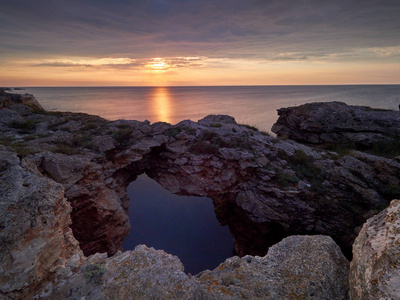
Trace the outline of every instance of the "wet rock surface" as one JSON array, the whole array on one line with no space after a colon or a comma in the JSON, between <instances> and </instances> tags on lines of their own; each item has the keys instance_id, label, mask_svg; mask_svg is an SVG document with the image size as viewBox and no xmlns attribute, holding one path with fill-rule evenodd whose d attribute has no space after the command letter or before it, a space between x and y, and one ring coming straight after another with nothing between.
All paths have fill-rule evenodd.
<instances>
[{"instance_id":1,"label":"wet rock surface","mask_svg":"<svg viewBox=\"0 0 400 300\"><path fill-rule=\"evenodd\" d=\"M344 154L305 145L291 140L274 138L249 126L239 125L229 116L208 116L198 122L186 120L175 125L121 120L111 122L98 117L85 114L14 109L9 104L0 110L0 116L9 116L0 123L0 147L5 154L0 162L2 197L1 223L9 232L18 231L19 221L31 225L12 240L4 239L3 270L8 270L2 278L2 292L5 297L16 298L22 287L12 284L12 274L20 272L21 268L12 257L18 253L19 242L27 246L18 257L33 257L24 261L46 262L42 276L33 268L30 278L22 279L28 292L34 291L50 295L61 289L60 282L74 275L77 282L83 278L83 268L95 265L85 273L102 273L105 262L120 259L119 264L130 260L128 252L113 257L122 247L123 239L129 233L130 223L127 216L128 202L125 189L139 174L146 173L166 188L177 194L208 196L213 200L218 220L229 227L235 240L235 248L239 256L252 255L265 256L269 247L290 235L303 234L321 234L331 236L350 259L352 244L361 226L367 219L383 209L399 195L400 164L398 160L352 150ZM30 195L37 195L58 203L31 208ZM23 182L14 176L22 172L20 178L34 178L44 184L35 184L14 193ZM211 290L196 281L196 289L172 296L184 297ZM52 228L17 216L26 212L33 219L49 215L47 222ZM48 234L50 241L39 247L31 236ZM57 260L47 250L30 252L35 247L46 249L54 247ZM80 295L100 292L84 285ZM100 252L110 255L84 257L80 250L87 256ZM13 221L8 225L10 214L9 209L15 214ZM219 298L221 294L208 294L209 298ZM153 295L165 295L161 288ZM8 202L17 203L13 211ZM171 263L179 265L174 259L166 258ZM126 289L116 286L117 293ZM134 272L136 265L132 265L129 272ZM112 291L100 291L106 296Z\"/></svg>"}]
</instances>

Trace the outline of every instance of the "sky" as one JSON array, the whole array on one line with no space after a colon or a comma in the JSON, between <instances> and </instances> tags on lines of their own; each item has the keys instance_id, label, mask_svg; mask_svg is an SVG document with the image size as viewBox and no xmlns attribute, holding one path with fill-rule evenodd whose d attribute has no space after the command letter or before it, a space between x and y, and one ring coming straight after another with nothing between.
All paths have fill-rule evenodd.
<instances>
[{"instance_id":1,"label":"sky","mask_svg":"<svg viewBox=\"0 0 400 300\"><path fill-rule=\"evenodd\" d=\"M285 0L170 0L145 0L141 1L111 0L0 0L0 86L164 86L233 85L376 84L400 84L400 1L372 0L321 1Z\"/></svg>"}]
</instances>

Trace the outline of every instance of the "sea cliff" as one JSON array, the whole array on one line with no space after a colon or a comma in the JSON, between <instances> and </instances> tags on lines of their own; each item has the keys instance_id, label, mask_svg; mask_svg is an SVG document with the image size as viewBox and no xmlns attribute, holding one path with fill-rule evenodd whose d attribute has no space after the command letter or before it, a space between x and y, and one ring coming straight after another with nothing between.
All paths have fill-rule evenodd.
<instances>
[{"instance_id":1,"label":"sea cliff","mask_svg":"<svg viewBox=\"0 0 400 300\"><path fill-rule=\"evenodd\" d=\"M329 125L315 125L316 113L306 114L309 109L303 106L279 111L281 115L274 129L279 137L273 137L250 126L237 124L230 116L210 115L197 122L186 120L175 125L124 120L112 121L81 113L46 112L32 95L13 95L0 90L0 193L1 197L0 236L3 255L0 262L0 294L6 299L117 299L160 298L185 299L346 299L350 292L365 299L375 299L365 286L384 284L378 277L362 278L359 274L371 260L363 260L365 247L351 247L366 220L387 208L392 200L400 197L400 154L396 144L400 135L400 112L368 109L368 118L373 126L361 126L365 109L334 103L311 104L323 116L339 107L347 118L345 129L342 118L330 119ZM130 230L126 186L143 172L174 193L211 197L219 222L228 225L233 236L238 257L230 258L213 271L205 271L195 276L185 274L179 259L164 252L141 246L132 251L121 252L123 240ZM392 213L385 224L398 224L398 213ZM397 253L397 243L388 243L391 253ZM392 282L398 281L398 272L390 272ZM395 295L393 291L385 289L382 295ZM377 131L376 123L389 129ZM353 255L352 272L347 271ZM389 262L391 271L399 266ZM368 255L373 256L374 249L368 249ZM305 130L313 135L300 134ZM364 226L362 234L369 230Z\"/></svg>"}]
</instances>

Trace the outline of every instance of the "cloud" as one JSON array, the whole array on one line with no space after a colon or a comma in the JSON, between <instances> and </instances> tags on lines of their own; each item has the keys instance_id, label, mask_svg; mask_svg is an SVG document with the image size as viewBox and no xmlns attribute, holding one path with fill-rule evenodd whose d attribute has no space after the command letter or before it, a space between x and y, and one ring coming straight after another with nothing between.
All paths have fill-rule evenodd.
<instances>
[{"instance_id":1,"label":"cloud","mask_svg":"<svg viewBox=\"0 0 400 300\"><path fill-rule=\"evenodd\" d=\"M379 48L379 47L375 48L371 48L367 50L369 51L376 55L380 57L388 57L399 56L400 54L400 46L395 46L397 47L383 47Z\"/></svg>"},{"instance_id":2,"label":"cloud","mask_svg":"<svg viewBox=\"0 0 400 300\"><path fill-rule=\"evenodd\" d=\"M52 62L32 64L32 66L39 67L93 67L93 65L89 64L82 64L74 63L62 62L54 61L56 62Z\"/></svg>"},{"instance_id":3,"label":"cloud","mask_svg":"<svg viewBox=\"0 0 400 300\"><path fill-rule=\"evenodd\" d=\"M309 58L308 56L301 53L281 53L276 56L270 59L272 61L303 61L308 59Z\"/></svg>"},{"instance_id":4,"label":"cloud","mask_svg":"<svg viewBox=\"0 0 400 300\"><path fill-rule=\"evenodd\" d=\"M99 65L88 62L65 61L39 62L51 64L55 67L89 67L141 69L145 67L151 57L163 57L175 68L200 67L204 62L183 60L179 61L178 57L197 57L281 61L311 61L315 58L325 58L335 52L338 58L347 59L344 54L352 52L366 59L372 58L368 53L360 52L356 53L354 49L384 49L400 44L400 1L378 0L331 1L301 0L295 2L287 0L242 0L200 1L178 0L119 1L93 0L81 1L75 0L41 1L19 0L1 0L0 5L0 56L9 58L28 57L45 59L47 57L113 57L118 58L133 57L135 62L103 63ZM371 50L376 56L383 55L383 52Z\"/></svg>"},{"instance_id":5,"label":"cloud","mask_svg":"<svg viewBox=\"0 0 400 300\"><path fill-rule=\"evenodd\" d=\"M58 60L56 59L45 59L39 62L35 61L31 62L28 59L27 63L32 66L39 67L63 67L67 68L72 67L97 67L99 68L106 67L130 66L137 65L134 59L126 58L69 58L67 59Z\"/></svg>"},{"instance_id":6,"label":"cloud","mask_svg":"<svg viewBox=\"0 0 400 300\"><path fill-rule=\"evenodd\" d=\"M205 57L168 57L166 58L149 58L141 59L119 58L72 58L60 60L54 59L46 59L39 61L25 61L26 64L35 67L44 67L67 68L85 68L108 69L127 69L136 70L159 71L169 71L182 68L197 68L203 66L208 59Z\"/></svg>"},{"instance_id":7,"label":"cloud","mask_svg":"<svg viewBox=\"0 0 400 300\"><path fill-rule=\"evenodd\" d=\"M195 68L200 67L204 65L207 58L205 57L176 57L174 58L168 58L162 59L168 67L168 69L185 68Z\"/></svg>"}]
</instances>

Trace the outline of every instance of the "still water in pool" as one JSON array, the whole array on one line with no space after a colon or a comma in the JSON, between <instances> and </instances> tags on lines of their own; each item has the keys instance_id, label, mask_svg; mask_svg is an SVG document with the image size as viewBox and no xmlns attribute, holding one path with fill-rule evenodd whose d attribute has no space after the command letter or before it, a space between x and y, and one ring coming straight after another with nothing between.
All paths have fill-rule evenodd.
<instances>
[{"instance_id":1,"label":"still water in pool","mask_svg":"<svg viewBox=\"0 0 400 300\"><path fill-rule=\"evenodd\" d=\"M128 186L127 191L130 201L129 213L132 227L129 235L124 242L124 250L131 250L141 243L156 249L161 249L180 258L185 267L185 272L195 274L206 269L214 269L227 258L234 255L234 248L233 239L227 226L221 226L217 221L211 199L204 197L180 196L173 194L162 187L144 173Z\"/></svg>"}]
</instances>

